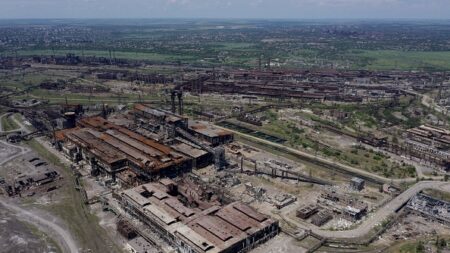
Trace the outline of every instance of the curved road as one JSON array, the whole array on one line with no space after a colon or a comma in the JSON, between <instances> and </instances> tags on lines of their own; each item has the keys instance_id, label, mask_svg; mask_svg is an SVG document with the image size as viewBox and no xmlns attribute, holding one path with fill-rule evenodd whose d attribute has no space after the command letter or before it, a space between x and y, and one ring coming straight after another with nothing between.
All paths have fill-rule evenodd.
<instances>
[{"instance_id":1,"label":"curved road","mask_svg":"<svg viewBox=\"0 0 450 253\"><path fill-rule=\"evenodd\" d=\"M30 131L21 123L23 122L18 121L16 118L12 117L10 118L20 127L18 128L13 130L7 131L3 131L3 127L1 123L2 118L5 117L9 117L13 115L12 113L6 113L2 115L0 115L0 134L5 134L14 133L19 131L29 133Z\"/></svg>"},{"instance_id":2,"label":"curved road","mask_svg":"<svg viewBox=\"0 0 450 253\"><path fill-rule=\"evenodd\" d=\"M50 235L56 240L58 244L63 250L63 252L74 253L80 252L77 247L75 241L67 230L65 230L55 223L30 211L24 209L18 205L15 204L0 197L0 206L10 210L23 220L32 224L33 224L45 233ZM11 144L7 142L0 140L1 144L12 148L19 149L20 151L5 159L0 162L0 166L9 162L10 161L27 153L31 150L28 148ZM20 122L13 118L14 121L16 121L23 131L28 132L28 129ZM6 114L0 116L0 121L2 117L7 116ZM3 133L2 129L0 128L0 133Z\"/></svg>"},{"instance_id":3,"label":"curved road","mask_svg":"<svg viewBox=\"0 0 450 253\"><path fill-rule=\"evenodd\" d=\"M31 150L28 148L16 145L11 144L5 141L0 140L0 143L3 145L20 150L20 153L16 153L13 155L1 161L0 162L0 166L16 158L29 152ZM4 116L9 117L10 114L9 113L5 113L7 114L0 115L0 134L5 133L14 132L19 130L26 131L28 130L18 121L14 118L12 118L20 127L21 128L11 131L4 132L2 127L1 120Z\"/></svg>"},{"instance_id":4,"label":"curved road","mask_svg":"<svg viewBox=\"0 0 450 253\"><path fill-rule=\"evenodd\" d=\"M64 252L75 253L79 252L78 248L74 240L68 232L55 223L48 220L36 214L26 210L17 205L7 202L2 198L0 198L0 205L9 210L15 213L18 217L18 218L31 223L39 228L40 230L45 231L50 233L52 237L58 241L58 245L62 247Z\"/></svg>"},{"instance_id":5,"label":"curved road","mask_svg":"<svg viewBox=\"0 0 450 253\"><path fill-rule=\"evenodd\" d=\"M31 150L29 149L24 147L13 145L7 142L3 141L0 140L0 143L3 145L13 148L19 149L20 151L20 153L17 153L1 161L0 162L0 166L7 163L8 162L12 160L29 152Z\"/></svg>"}]
</instances>

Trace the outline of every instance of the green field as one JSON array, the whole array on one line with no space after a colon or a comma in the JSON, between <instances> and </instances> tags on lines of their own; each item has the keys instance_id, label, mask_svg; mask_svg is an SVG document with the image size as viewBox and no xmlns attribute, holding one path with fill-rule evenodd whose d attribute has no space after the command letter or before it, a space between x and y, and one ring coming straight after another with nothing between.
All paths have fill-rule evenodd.
<instances>
[{"instance_id":1,"label":"green field","mask_svg":"<svg viewBox=\"0 0 450 253\"><path fill-rule=\"evenodd\" d=\"M364 68L374 70L450 70L450 51L436 52L406 51L382 50L368 50L364 51L353 52L348 55L357 63L353 66L356 68Z\"/></svg>"},{"instance_id":2,"label":"green field","mask_svg":"<svg viewBox=\"0 0 450 253\"><path fill-rule=\"evenodd\" d=\"M443 191L439 190L431 189L427 189L423 191L423 193L438 199L445 201L450 202L450 193L448 192Z\"/></svg>"},{"instance_id":3,"label":"green field","mask_svg":"<svg viewBox=\"0 0 450 253\"><path fill-rule=\"evenodd\" d=\"M327 59L326 53L323 57L325 60L343 62L340 59L348 59L351 64L351 68L356 69L383 70L450 70L450 51L436 52L412 51L380 50L353 50L340 54L339 61L332 56ZM254 44L248 43L215 43L207 45L212 49L209 55L204 52L185 52L181 51L176 54L169 54L150 52L117 51L114 53L116 58L120 59L143 60L156 61L160 62L167 61L201 62L205 64L218 64L216 58L218 51L229 51L229 55L220 64L229 65L255 67L257 63L257 49ZM110 58L109 50L57 50L35 49L37 50L26 50L18 51L18 55L26 56L39 55L48 56L53 55L62 56L71 53L81 56L92 56ZM304 50L305 52L299 55L293 54L288 58L291 60L298 59L310 61L317 55L310 50ZM278 58L284 58L281 54Z\"/></svg>"},{"instance_id":4,"label":"green field","mask_svg":"<svg viewBox=\"0 0 450 253\"><path fill-rule=\"evenodd\" d=\"M189 61L194 59L194 57L187 55L175 55L163 54L147 52L137 52L119 51L115 51L113 57L120 59L145 60L156 61ZM39 49L37 50L25 50L17 51L18 55L25 56L32 56L36 55L43 56L52 56L50 55L63 56L71 53L79 56L90 56L110 58L110 54L108 50L53 50Z\"/></svg>"},{"instance_id":5,"label":"green field","mask_svg":"<svg viewBox=\"0 0 450 253\"><path fill-rule=\"evenodd\" d=\"M1 118L2 130L5 131L10 131L18 129L19 127L9 116L5 116Z\"/></svg>"}]
</instances>

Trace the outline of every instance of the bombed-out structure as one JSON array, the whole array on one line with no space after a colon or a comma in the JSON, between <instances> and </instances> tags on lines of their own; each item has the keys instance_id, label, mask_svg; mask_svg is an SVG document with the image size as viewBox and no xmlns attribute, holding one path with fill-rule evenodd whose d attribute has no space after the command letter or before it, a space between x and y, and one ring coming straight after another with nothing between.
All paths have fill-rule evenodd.
<instances>
[{"instance_id":1,"label":"bombed-out structure","mask_svg":"<svg viewBox=\"0 0 450 253\"><path fill-rule=\"evenodd\" d=\"M187 129L187 121L183 117L144 107L137 106L132 113L140 121L139 125L132 124L129 128L117 124L98 116L83 118L77 121L76 127L55 132L55 138L59 147L69 159L75 162L81 162L91 167L91 174L96 175L101 174L115 180L117 174L130 169L139 177L151 180L152 179L166 176L173 177L197 168L206 166L214 162L214 152L207 147L213 144L204 142L199 145L192 141L175 135L175 129ZM163 130L167 135L160 139L152 138L153 135L143 135L139 129L144 128L152 130L157 127L159 132ZM147 121L141 121L144 115L151 115ZM231 138L233 134L227 133Z\"/></svg>"},{"instance_id":2,"label":"bombed-out structure","mask_svg":"<svg viewBox=\"0 0 450 253\"><path fill-rule=\"evenodd\" d=\"M211 192L200 188L189 180L177 182L167 179L163 179L158 182L146 184L121 192L119 196L123 208L140 220L157 233L179 252L201 253L208 252L245 252L266 241L278 234L279 230L278 222L273 220L241 202L222 203L219 197Z\"/></svg>"}]
</instances>

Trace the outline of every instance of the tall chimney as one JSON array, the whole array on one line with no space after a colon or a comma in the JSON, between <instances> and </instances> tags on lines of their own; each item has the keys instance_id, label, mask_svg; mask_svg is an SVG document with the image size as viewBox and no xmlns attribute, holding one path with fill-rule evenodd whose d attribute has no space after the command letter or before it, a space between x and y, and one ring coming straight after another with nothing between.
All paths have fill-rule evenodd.
<instances>
[{"instance_id":1,"label":"tall chimney","mask_svg":"<svg viewBox=\"0 0 450 253\"><path fill-rule=\"evenodd\" d=\"M176 113L175 98L176 95L174 90L173 92L172 90L171 95L171 109L172 113Z\"/></svg>"}]
</instances>

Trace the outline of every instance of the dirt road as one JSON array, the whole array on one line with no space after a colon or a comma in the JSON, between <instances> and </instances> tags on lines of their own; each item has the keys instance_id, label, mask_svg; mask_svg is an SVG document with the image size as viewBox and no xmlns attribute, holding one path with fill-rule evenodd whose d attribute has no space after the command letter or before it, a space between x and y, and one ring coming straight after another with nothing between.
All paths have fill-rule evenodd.
<instances>
[{"instance_id":1,"label":"dirt road","mask_svg":"<svg viewBox=\"0 0 450 253\"><path fill-rule=\"evenodd\" d=\"M58 244L64 252L73 253L79 252L78 248L76 243L68 231L64 229L54 222L47 219L30 210L30 211L26 210L10 201L6 201L2 198L0 198L0 205L14 213L17 217L19 219L32 224L39 228L43 232L52 237Z\"/></svg>"}]
</instances>

